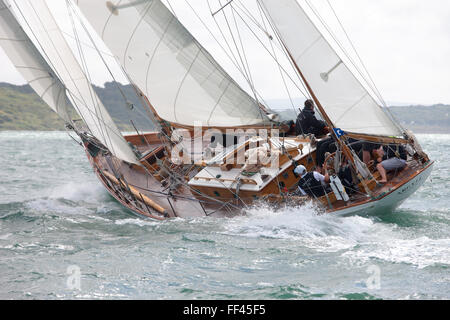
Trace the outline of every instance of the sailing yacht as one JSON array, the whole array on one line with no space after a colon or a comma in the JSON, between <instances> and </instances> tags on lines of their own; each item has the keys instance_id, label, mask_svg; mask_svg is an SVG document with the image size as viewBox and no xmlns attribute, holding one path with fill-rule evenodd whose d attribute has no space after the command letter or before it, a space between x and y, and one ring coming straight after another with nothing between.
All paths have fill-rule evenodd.
<instances>
[{"instance_id":1,"label":"sailing yacht","mask_svg":"<svg viewBox=\"0 0 450 320\"><path fill-rule=\"evenodd\" d=\"M419 189L431 173L434 163L423 151L414 135L400 126L380 103L377 95L354 69L351 62L334 46L308 10L309 0L254 0L261 19L255 20L240 0L220 2L214 10L208 0L210 18L217 22L218 16L223 14L234 43L235 62L243 64L241 69L250 89L244 89L185 26L168 1L154 0L67 0L78 52L74 52L45 0L0 0L0 44L12 62L34 90L65 122L69 131L77 135L95 174L111 195L124 206L139 215L159 220L176 217L231 216L244 213L248 207L264 201L277 206L291 205L296 206L313 200L321 212L332 214L373 214L392 211ZM331 131L325 138L306 135L296 136L263 101L250 74L242 41L236 21L239 17L246 24L253 21L270 46L285 54L287 65L279 64L274 50L270 54L286 80L295 75ZM93 90L90 72L84 57L84 43L78 35L81 29L91 41L89 47L103 57L94 37L99 37L110 50L144 106L141 116L149 119L157 130L122 134L107 108ZM332 139L337 151L326 156L333 182L322 198L301 197L295 192L299 179L294 170L301 165L312 171L317 164L317 146L323 139ZM380 184L377 170L363 162L361 155L351 146L354 141L374 143L404 148L408 151L406 168L389 174L389 183ZM351 170L354 189L348 195L337 174L342 166L348 166ZM234 28L226 17L234 17ZM221 48L231 48L230 41ZM124 107L130 107L125 98Z\"/></svg>"}]
</instances>

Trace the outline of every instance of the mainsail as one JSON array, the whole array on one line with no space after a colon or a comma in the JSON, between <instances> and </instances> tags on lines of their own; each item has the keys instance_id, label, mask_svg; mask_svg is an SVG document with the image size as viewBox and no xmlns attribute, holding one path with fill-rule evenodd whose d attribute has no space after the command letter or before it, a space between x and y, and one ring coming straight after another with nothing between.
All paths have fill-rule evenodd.
<instances>
[{"instance_id":1,"label":"mainsail","mask_svg":"<svg viewBox=\"0 0 450 320\"><path fill-rule=\"evenodd\" d=\"M67 95L93 135L117 157L130 163L139 163L135 155L115 124L93 89L87 77L70 48L44 0L35 0L31 1L21 1L18 8L33 36L49 62L54 72L50 72L59 84L63 83ZM20 49L29 56L34 56L34 59L40 61L42 57L37 49L27 50ZM8 14L9 20L4 19L1 24L15 26L17 31L17 21ZM20 39L25 38L24 33L20 28L21 35ZM31 42L26 37L28 46L32 46Z\"/></svg>"},{"instance_id":2,"label":"mainsail","mask_svg":"<svg viewBox=\"0 0 450 320\"><path fill-rule=\"evenodd\" d=\"M273 23L282 41L301 71L331 120L335 126L347 132L383 136L403 136L399 128L376 102L321 33L308 16L297 0L258 0Z\"/></svg>"},{"instance_id":3,"label":"mainsail","mask_svg":"<svg viewBox=\"0 0 450 320\"><path fill-rule=\"evenodd\" d=\"M257 102L237 84L167 8L160 0L142 0L138 1L124 0L107 1L103 0L76 0L77 4L106 44L116 57L129 77L149 99L159 117L176 125L191 126L200 121L204 126L217 127L233 127L255 125L268 123L269 121Z\"/></svg>"},{"instance_id":4,"label":"mainsail","mask_svg":"<svg viewBox=\"0 0 450 320\"><path fill-rule=\"evenodd\" d=\"M71 121L67 111L69 104L66 95L65 87L41 55L15 18L10 10L10 6L6 4L4 0L0 0L0 45L3 49L11 61L27 82L44 101L53 110L63 119L69 124Z\"/></svg>"}]
</instances>

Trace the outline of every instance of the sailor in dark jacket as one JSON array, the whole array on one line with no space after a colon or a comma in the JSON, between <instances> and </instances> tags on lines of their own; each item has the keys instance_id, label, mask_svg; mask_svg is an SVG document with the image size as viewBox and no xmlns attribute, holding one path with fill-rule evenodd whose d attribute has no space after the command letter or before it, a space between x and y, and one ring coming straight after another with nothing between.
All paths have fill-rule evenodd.
<instances>
[{"instance_id":1,"label":"sailor in dark jacket","mask_svg":"<svg viewBox=\"0 0 450 320\"><path fill-rule=\"evenodd\" d=\"M298 189L300 193L304 196L308 195L312 197L317 198L324 196L326 192L326 188L328 183L330 182L330 178L325 164L323 168L325 175L323 175L316 171L312 172L307 172L306 168L302 164L293 171L301 178L298 184Z\"/></svg>"},{"instance_id":2,"label":"sailor in dark jacket","mask_svg":"<svg viewBox=\"0 0 450 320\"><path fill-rule=\"evenodd\" d=\"M323 135L327 133L326 130L327 124L323 121L317 119L315 115L314 104L313 100L306 100L304 106L305 106L298 116L296 122L296 135L305 134L313 134L318 137Z\"/></svg>"}]
</instances>

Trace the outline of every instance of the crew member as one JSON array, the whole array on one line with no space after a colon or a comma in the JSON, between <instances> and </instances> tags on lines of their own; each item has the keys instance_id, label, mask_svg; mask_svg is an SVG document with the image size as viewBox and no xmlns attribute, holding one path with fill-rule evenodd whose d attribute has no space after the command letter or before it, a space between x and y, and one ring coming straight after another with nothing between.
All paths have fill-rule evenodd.
<instances>
[{"instance_id":1,"label":"crew member","mask_svg":"<svg viewBox=\"0 0 450 320\"><path fill-rule=\"evenodd\" d=\"M298 185L298 189L300 193L304 196L308 195L312 197L317 198L324 196L326 193L326 188L328 183L330 183L330 178L327 169L326 165L324 165L323 169L325 176L316 171L311 172L307 172L307 169L302 165L296 167L294 171L300 178Z\"/></svg>"},{"instance_id":2,"label":"crew member","mask_svg":"<svg viewBox=\"0 0 450 320\"><path fill-rule=\"evenodd\" d=\"M313 134L317 137L322 136L328 133L327 124L323 121L317 119L315 115L314 104L313 100L306 100L304 105L304 109L299 111L300 113L297 118L296 123L296 135L305 134Z\"/></svg>"}]
</instances>

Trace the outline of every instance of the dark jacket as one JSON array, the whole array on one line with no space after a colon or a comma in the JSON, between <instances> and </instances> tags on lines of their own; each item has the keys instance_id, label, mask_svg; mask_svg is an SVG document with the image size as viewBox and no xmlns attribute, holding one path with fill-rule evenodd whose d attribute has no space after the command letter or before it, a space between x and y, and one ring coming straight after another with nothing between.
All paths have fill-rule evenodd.
<instances>
[{"instance_id":1,"label":"dark jacket","mask_svg":"<svg viewBox=\"0 0 450 320\"><path fill-rule=\"evenodd\" d=\"M313 134L317 136L321 136L324 132L324 128L327 126L325 122L317 119L315 116L314 110L304 109L297 118L296 125L296 135L305 134Z\"/></svg>"},{"instance_id":2,"label":"dark jacket","mask_svg":"<svg viewBox=\"0 0 450 320\"><path fill-rule=\"evenodd\" d=\"M323 186L322 186L321 182L316 180L313 172L308 172L304 177L299 180L298 186L309 195L309 196L318 198L321 197L325 195L325 191Z\"/></svg>"}]
</instances>

